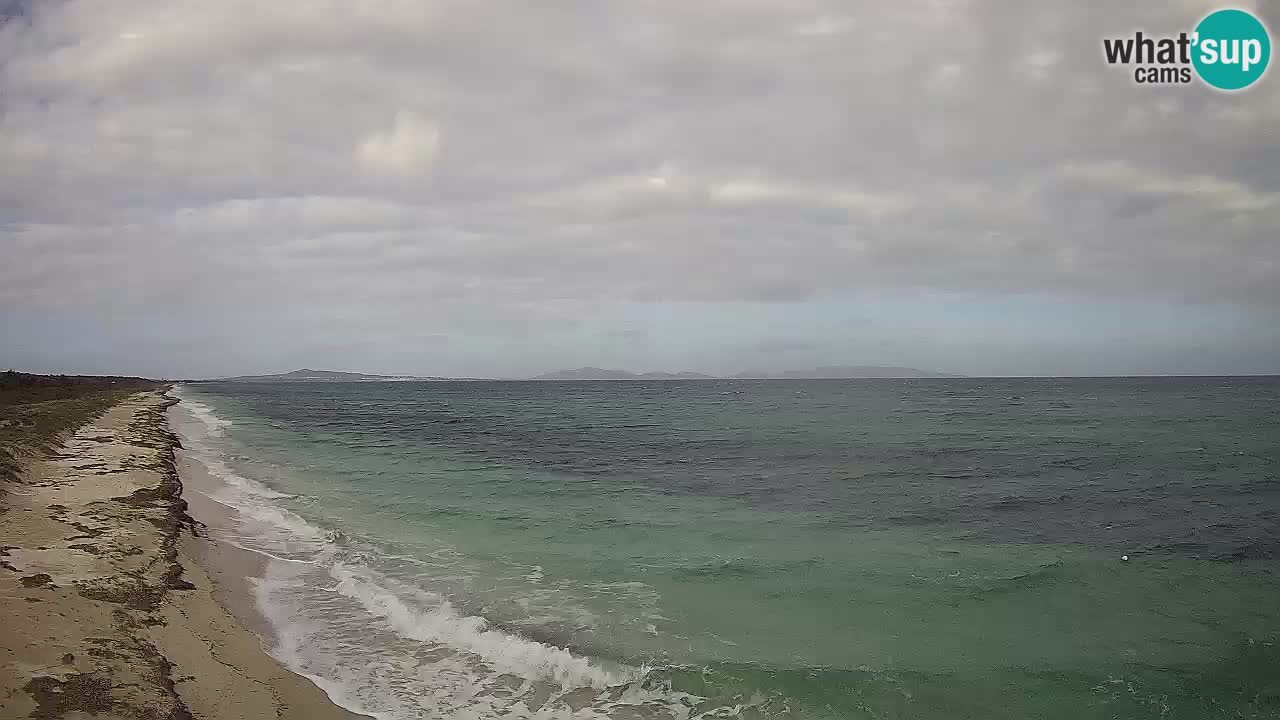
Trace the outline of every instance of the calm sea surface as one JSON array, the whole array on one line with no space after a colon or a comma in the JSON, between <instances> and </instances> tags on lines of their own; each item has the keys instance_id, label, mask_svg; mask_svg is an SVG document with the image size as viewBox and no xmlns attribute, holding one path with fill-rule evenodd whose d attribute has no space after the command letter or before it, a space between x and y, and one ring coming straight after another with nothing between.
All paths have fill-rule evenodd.
<instances>
[{"instance_id":1,"label":"calm sea surface","mask_svg":"<svg viewBox=\"0 0 1280 720\"><path fill-rule=\"evenodd\" d=\"M1280 718L1280 378L791 381L187 384L173 421L191 456L224 484L211 494L234 511L213 533L274 557L256 592L276 631L276 656L314 679L342 704L382 717L843 718Z\"/></svg>"}]
</instances>

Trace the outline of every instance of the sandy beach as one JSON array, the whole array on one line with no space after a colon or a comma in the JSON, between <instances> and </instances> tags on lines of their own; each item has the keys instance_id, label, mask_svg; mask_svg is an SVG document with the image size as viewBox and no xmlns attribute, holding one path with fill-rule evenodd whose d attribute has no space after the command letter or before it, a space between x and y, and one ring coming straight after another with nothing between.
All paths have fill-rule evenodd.
<instances>
[{"instance_id":1,"label":"sandy beach","mask_svg":"<svg viewBox=\"0 0 1280 720\"><path fill-rule=\"evenodd\" d=\"M287 670L265 652L244 578L256 575L259 560L251 553L207 540L201 533L201 513L217 513L216 506L195 502L189 515L175 459L176 438L168 431L164 411L176 401L160 392L142 392L130 396L78 430L50 457L31 462L17 482L6 482L0 497L0 592L7 615L0 629L0 718L305 718L312 720L359 717L336 706L310 681Z\"/></svg>"}]
</instances>

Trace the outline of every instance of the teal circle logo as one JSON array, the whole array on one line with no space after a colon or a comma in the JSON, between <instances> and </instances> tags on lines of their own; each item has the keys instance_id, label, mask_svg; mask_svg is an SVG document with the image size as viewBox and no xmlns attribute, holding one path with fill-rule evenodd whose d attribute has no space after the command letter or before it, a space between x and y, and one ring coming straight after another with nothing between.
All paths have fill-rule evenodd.
<instances>
[{"instance_id":1,"label":"teal circle logo","mask_svg":"<svg viewBox=\"0 0 1280 720\"><path fill-rule=\"evenodd\" d=\"M1195 28L1196 37L1192 60L1198 75L1210 86L1223 90L1238 90L1250 86L1264 74L1269 63L1271 46L1270 37L1265 26L1250 13L1236 9L1222 9L1207 15Z\"/></svg>"}]
</instances>

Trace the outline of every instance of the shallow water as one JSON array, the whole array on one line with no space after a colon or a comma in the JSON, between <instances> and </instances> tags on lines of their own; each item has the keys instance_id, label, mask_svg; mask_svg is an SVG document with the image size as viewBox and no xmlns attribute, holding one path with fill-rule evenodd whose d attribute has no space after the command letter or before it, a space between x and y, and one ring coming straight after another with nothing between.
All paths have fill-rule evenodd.
<instances>
[{"instance_id":1,"label":"shallow water","mask_svg":"<svg viewBox=\"0 0 1280 720\"><path fill-rule=\"evenodd\" d=\"M203 384L182 386L174 423L191 453L225 483L219 498L239 511L232 540L276 557L258 588L259 601L278 633L276 654L352 708L390 718L496 716L954 718L1147 718L1280 717L1280 380L1276 379L731 381L663 383L531 383Z\"/></svg>"}]
</instances>

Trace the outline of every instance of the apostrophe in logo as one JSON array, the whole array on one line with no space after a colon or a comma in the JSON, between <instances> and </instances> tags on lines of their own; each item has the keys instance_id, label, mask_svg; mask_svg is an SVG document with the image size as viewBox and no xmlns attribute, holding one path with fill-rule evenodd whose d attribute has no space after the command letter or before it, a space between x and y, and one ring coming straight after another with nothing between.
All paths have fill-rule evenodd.
<instances>
[{"instance_id":1,"label":"apostrophe in logo","mask_svg":"<svg viewBox=\"0 0 1280 720\"><path fill-rule=\"evenodd\" d=\"M1250 86L1265 73L1270 57L1270 37L1264 25L1250 13L1235 9L1223 9L1212 13L1199 22L1195 30L1197 40L1192 59L1196 71L1207 84L1222 90L1237 90Z\"/></svg>"},{"instance_id":2,"label":"apostrophe in logo","mask_svg":"<svg viewBox=\"0 0 1280 720\"><path fill-rule=\"evenodd\" d=\"M1248 12L1236 9L1222 9L1205 16L1191 33L1184 31L1172 36L1150 36L1139 30L1131 37L1107 38L1103 40L1104 56L1109 65L1134 65L1133 80L1140 84L1190 84L1193 79L1192 69L1207 85L1221 90L1232 91L1247 88L1263 76L1269 63L1271 43L1267 29L1260 20Z\"/></svg>"}]
</instances>

